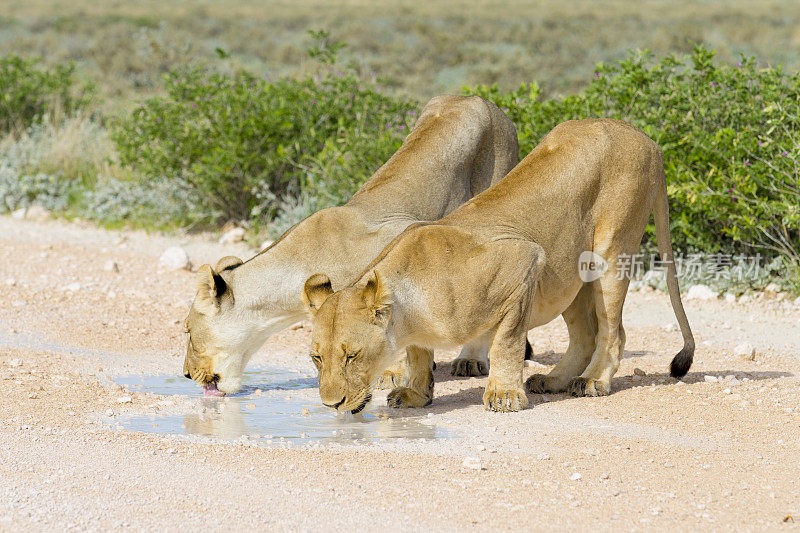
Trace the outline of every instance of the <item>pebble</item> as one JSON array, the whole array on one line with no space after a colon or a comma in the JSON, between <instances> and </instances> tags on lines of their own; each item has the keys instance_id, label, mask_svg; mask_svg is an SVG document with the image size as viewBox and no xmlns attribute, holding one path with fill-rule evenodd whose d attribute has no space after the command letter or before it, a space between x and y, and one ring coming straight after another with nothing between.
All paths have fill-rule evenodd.
<instances>
[{"instance_id":1,"label":"pebble","mask_svg":"<svg viewBox=\"0 0 800 533\"><path fill-rule=\"evenodd\" d=\"M732 392L730 388L726 388L723 390L723 394L731 394L731 392Z\"/></svg>"},{"instance_id":2,"label":"pebble","mask_svg":"<svg viewBox=\"0 0 800 533\"><path fill-rule=\"evenodd\" d=\"M132 397L128 395L120 397L115 401L120 404L128 403L132 403Z\"/></svg>"},{"instance_id":3,"label":"pebble","mask_svg":"<svg viewBox=\"0 0 800 533\"><path fill-rule=\"evenodd\" d=\"M728 292L729 293L725 293L724 298L725 301L731 303L735 302L736 301L736 297L735 294Z\"/></svg>"},{"instance_id":4,"label":"pebble","mask_svg":"<svg viewBox=\"0 0 800 533\"><path fill-rule=\"evenodd\" d=\"M646 372L638 367L634 369L634 374L642 377L646 376Z\"/></svg>"},{"instance_id":5,"label":"pebble","mask_svg":"<svg viewBox=\"0 0 800 533\"><path fill-rule=\"evenodd\" d=\"M76 282L73 282L63 287L62 290L66 292L76 292L80 291L81 287L80 283Z\"/></svg>"},{"instance_id":6,"label":"pebble","mask_svg":"<svg viewBox=\"0 0 800 533\"><path fill-rule=\"evenodd\" d=\"M41 222L51 219L51 215L50 211L43 207L34 205L27 208L25 212L25 219Z\"/></svg>"},{"instance_id":7,"label":"pebble","mask_svg":"<svg viewBox=\"0 0 800 533\"><path fill-rule=\"evenodd\" d=\"M570 480L575 481L582 479L582 474L575 472L570 476Z\"/></svg>"},{"instance_id":8,"label":"pebble","mask_svg":"<svg viewBox=\"0 0 800 533\"><path fill-rule=\"evenodd\" d=\"M235 227L223 233L218 242L221 244L229 244L241 242L244 238L245 232L245 228Z\"/></svg>"},{"instance_id":9,"label":"pebble","mask_svg":"<svg viewBox=\"0 0 800 533\"><path fill-rule=\"evenodd\" d=\"M667 332L671 332L676 331L678 330L678 326L676 324L672 323L668 323L662 327L663 330Z\"/></svg>"},{"instance_id":10,"label":"pebble","mask_svg":"<svg viewBox=\"0 0 800 533\"><path fill-rule=\"evenodd\" d=\"M746 342L740 344L736 346L734 350L734 354L745 360L751 361L755 360L756 356L756 348L751 344Z\"/></svg>"},{"instance_id":11,"label":"pebble","mask_svg":"<svg viewBox=\"0 0 800 533\"><path fill-rule=\"evenodd\" d=\"M705 375L703 379L707 382L712 382L714 383L719 381L719 379L715 376L709 375Z\"/></svg>"},{"instance_id":12,"label":"pebble","mask_svg":"<svg viewBox=\"0 0 800 533\"><path fill-rule=\"evenodd\" d=\"M482 463L480 458L476 456L468 456L463 459L462 466L469 469L478 470L486 470Z\"/></svg>"},{"instance_id":13,"label":"pebble","mask_svg":"<svg viewBox=\"0 0 800 533\"><path fill-rule=\"evenodd\" d=\"M717 292L713 290L709 287L705 285L699 284L700 285L695 285L690 288L685 297L686 300L713 300L718 298Z\"/></svg>"},{"instance_id":14,"label":"pebble","mask_svg":"<svg viewBox=\"0 0 800 533\"><path fill-rule=\"evenodd\" d=\"M14 278L8 278L5 280L5 284L8 286L14 286L17 284L17 280Z\"/></svg>"},{"instance_id":15,"label":"pebble","mask_svg":"<svg viewBox=\"0 0 800 533\"><path fill-rule=\"evenodd\" d=\"M119 267L116 261L112 260L108 260L105 264L104 266L104 270L110 272L119 273Z\"/></svg>"},{"instance_id":16,"label":"pebble","mask_svg":"<svg viewBox=\"0 0 800 533\"><path fill-rule=\"evenodd\" d=\"M173 246L168 248L164 251L159 259L159 266L171 270L187 270L191 269L191 263L185 250L181 247L177 246Z\"/></svg>"},{"instance_id":17,"label":"pebble","mask_svg":"<svg viewBox=\"0 0 800 533\"><path fill-rule=\"evenodd\" d=\"M105 414L107 415L105 416L109 416L109 417L114 415L114 411L112 409L108 409Z\"/></svg>"},{"instance_id":18,"label":"pebble","mask_svg":"<svg viewBox=\"0 0 800 533\"><path fill-rule=\"evenodd\" d=\"M738 303L743 304L750 302L752 300L752 296L745 294L743 295L741 295L738 300Z\"/></svg>"},{"instance_id":19,"label":"pebble","mask_svg":"<svg viewBox=\"0 0 800 533\"><path fill-rule=\"evenodd\" d=\"M635 382L638 382L642 380L642 376L638 375L633 375L632 377L631 375L631 380Z\"/></svg>"},{"instance_id":20,"label":"pebble","mask_svg":"<svg viewBox=\"0 0 800 533\"><path fill-rule=\"evenodd\" d=\"M781 290L780 286L776 283L772 282L773 283L769 283L765 288L763 292L770 293L773 295L775 295L781 291Z\"/></svg>"},{"instance_id":21,"label":"pebble","mask_svg":"<svg viewBox=\"0 0 800 533\"><path fill-rule=\"evenodd\" d=\"M10 367L18 367L22 366L22 360L17 358L13 359L10 359L8 363Z\"/></svg>"},{"instance_id":22,"label":"pebble","mask_svg":"<svg viewBox=\"0 0 800 533\"><path fill-rule=\"evenodd\" d=\"M21 220L25 218L26 209L25 208L21 208L12 212L11 217L14 219Z\"/></svg>"}]
</instances>

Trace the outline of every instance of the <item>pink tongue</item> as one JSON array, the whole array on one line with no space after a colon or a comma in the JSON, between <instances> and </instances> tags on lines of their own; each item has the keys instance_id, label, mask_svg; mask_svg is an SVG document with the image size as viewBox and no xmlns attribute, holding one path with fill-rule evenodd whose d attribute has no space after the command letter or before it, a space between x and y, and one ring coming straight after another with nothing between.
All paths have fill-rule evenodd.
<instances>
[{"instance_id":1,"label":"pink tongue","mask_svg":"<svg viewBox=\"0 0 800 533\"><path fill-rule=\"evenodd\" d=\"M211 382L203 386L205 396L222 396L225 394L217 388L216 382Z\"/></svg>"}]
</instances>

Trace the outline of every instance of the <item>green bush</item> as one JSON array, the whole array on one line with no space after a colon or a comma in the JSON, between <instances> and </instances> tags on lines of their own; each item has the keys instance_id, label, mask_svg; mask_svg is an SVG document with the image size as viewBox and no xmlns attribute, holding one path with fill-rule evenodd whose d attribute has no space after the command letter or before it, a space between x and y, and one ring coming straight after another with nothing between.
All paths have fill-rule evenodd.
<instances>
[{"instance_id":1,"label":"green bush","mask_svg":"<svg viewBox=\"0 0 800 533\"><path fill-rule=\"evenodd\" d=\"M536 84L525 85L512 93L502 93L495 87L465 88L465 92L484 96L494 101L508 113L517 126L522 153L526 154L555 125L566 120L593 117L619 118L636 124L663 148L670 202L674 245L683 250L699 249L708 252L751 253L755 250L785 257L797 268L800 263L800 196L797 165L800 143L800 74L786 74L781 68L760 68L755 60L744 58L735 66L718 65L713 60L713 51L697 46L691 56L681 58L670 56L655 61L648 53L632 54L629 58L612 65L599 65L588 88L581 93L564 98L541 100ZM651 227L647 237L653 239Z\"/></svg>"},{"instance_id":2,"label":"green bush","mask_svg":"<svg viewBox=\"0 0 800 533\"><path fill-rule=\"evenodd\" d=\"M22 132L48 115L71 115L87 105L90 97L90 88L77 89L73 77L74 68L71 64L49 68L42 67L39 59L25 59L15 55L0 57L0 134L11 132Z\"/></svg>"},{"instance_id":3,"label":"green bush","mask_svg":"<svg viewBox=\"0 0 800 533\"><path fill-rule=\"evenodd\" d=\"M118 121L112 134L118 148L121 161L148 179L168 179L187 184L194 191L213 220L244 220L273 217L282 200L305 193L319 194L327 198L322 204L341 203L400 146L408 115L415 107L411 102L393 99L379 93L373 84L352 73L331 72L323 76L267 81L243 71L228 75L195 68L169 74L166 96L149 99L130 115Z\"/></svg>"}]
</instances>

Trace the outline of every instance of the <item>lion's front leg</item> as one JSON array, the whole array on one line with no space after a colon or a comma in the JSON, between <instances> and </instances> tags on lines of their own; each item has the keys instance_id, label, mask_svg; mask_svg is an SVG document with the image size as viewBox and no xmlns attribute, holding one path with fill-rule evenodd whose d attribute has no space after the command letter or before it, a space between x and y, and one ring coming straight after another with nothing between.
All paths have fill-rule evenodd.
<instances>
[{"instance_id":1,"label":"lion's front leg","mask_svg":"<svg viewBox=\"0 0 800 533\"><path fill-rule=\"evenodd\" d=\"M433 373L433 350L416 346L408 346L407 351L408 375L408 386L394 388L387 397L387 404L391 407L425 407L432 402L434 384Z\"/></svg>"}]
</instances>

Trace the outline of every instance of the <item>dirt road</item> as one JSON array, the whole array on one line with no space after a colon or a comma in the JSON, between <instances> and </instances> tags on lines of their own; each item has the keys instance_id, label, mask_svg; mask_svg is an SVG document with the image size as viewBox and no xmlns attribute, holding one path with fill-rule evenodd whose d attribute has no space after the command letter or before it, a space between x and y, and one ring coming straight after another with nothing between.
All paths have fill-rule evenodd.
<instances>
[{"instance_id":1,"label":"dirt road","mask_svg":"<svg viewBox=\"0 0 800 533\"><path fill-rule=\"evenodd\" d=\"M800 528L800 312L792 303L767 300L738 304L721 300L685 302L698 344L695 366L681 383L667 377L667 365L682 343L665 293L630 292L625 314L627 351L608 398L574 398L564 395L530 396L530 408L517 414L488 413L480 405L485 378L457 379L448 376L452 353L437 353L436 396L430 408L394 413L445 430L450 439L376 439L368 443L259 444L247 439L222 441L116 430L116 420L135 414L156 416L200 405L121 389L111 378L124 374L180 373L184 341L181 324L193 293L191 272L158 270L158 257L167 246L183 245L196 266L228 254L252 255L244 245L223 246L201 238L172 238L106 231L59 222L37 223L2 217L0 225L0 530L122 527L135 530L172 528L337 530L346 527L380 526L392 530L534 529L615 531L620 530L779 530ZM253 364L313 371L307 356L308 327L276 334L256 357ZM537 356L526 376L551 366L567 346L566 328L560 320L529 333ZM759 349L754 362L733 355L733 347L747 340Z\"/></svg>"}]
</instances>

